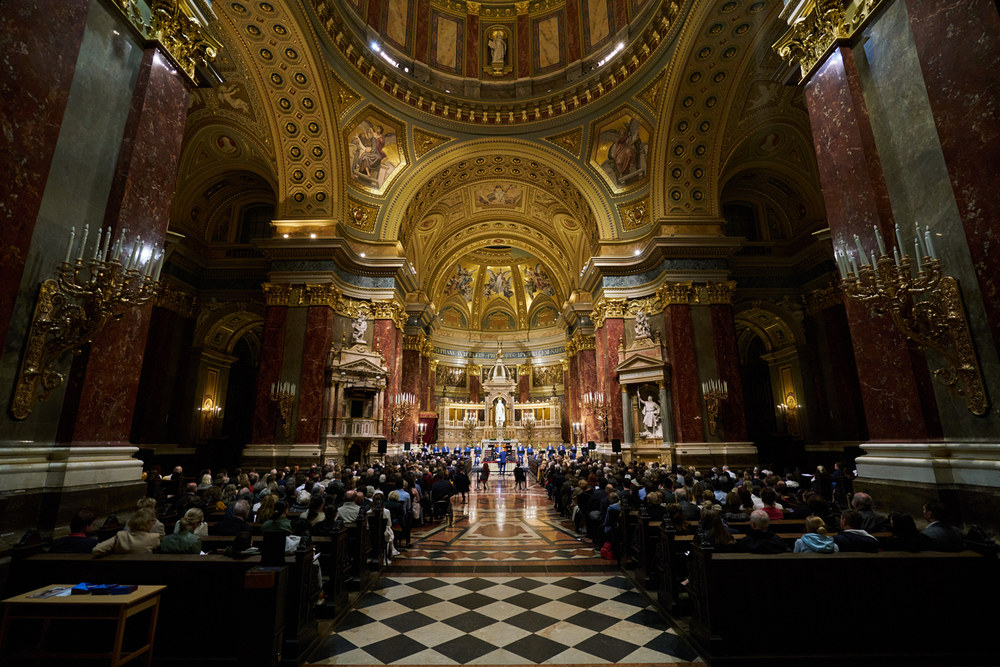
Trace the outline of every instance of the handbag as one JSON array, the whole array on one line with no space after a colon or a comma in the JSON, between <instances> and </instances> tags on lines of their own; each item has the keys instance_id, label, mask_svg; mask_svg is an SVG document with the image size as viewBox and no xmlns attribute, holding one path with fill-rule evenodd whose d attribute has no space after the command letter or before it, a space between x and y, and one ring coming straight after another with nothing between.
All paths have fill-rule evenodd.
<instances>
[{"instance_id":1,"label":"handbag","mask_svg":"<svg viewBox=\"0 0 1000 667\"><path fill-rule=\"evenodd\" d=\"M613 555L612 544L609 540L603 544L600 552L602 559L609 560L615 560Z\"/></svg>"}]
</instances>

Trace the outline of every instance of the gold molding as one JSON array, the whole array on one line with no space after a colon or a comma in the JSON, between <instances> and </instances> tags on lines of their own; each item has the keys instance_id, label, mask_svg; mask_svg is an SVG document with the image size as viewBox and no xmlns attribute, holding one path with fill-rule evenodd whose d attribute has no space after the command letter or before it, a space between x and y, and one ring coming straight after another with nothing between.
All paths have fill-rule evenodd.
<instances>
[{"instance_id":1,"label":"gold molding","mask_svg":"<svg viewBox=\"0 0 1000 667\"><path fill-rule=\"evenodd\" d=\"M731 305L733 300L733 295L737 285L736 281L726 281L724 282L709 282L704 286L705 294L708 304L713 305Z\"/></svg>"},{"instance_id":2,"label":"gold molding","mask_svg":"<svg viewBox=\"0 0 1000 667\"><path fill-rule=\"evenodd\" d=\"M416 159L420 159L429 152L440 146L453 140L454 138L434 133L416 126L413 126L413 136L414 154Z\"/></svg>"},{"instance_id":3,"label":"gold molding","mask_svg":"<svg viewBox=\"0 0 1000 667\"><path fill-rule=\"evenodd\" d=\"M371 302L373 315L372 319L384 319L392 320L397 328L401 330L404 328L407 318L404 306L394 300L377 300Z\"/></svg>"},{"instance_id":4,"label":"gold molding","mask_svg":"<svg viewBox=\"0 0 1000 667\"><path fill-rule=\"evenodd\" d=\"M586 335L581 331L577 329L566 344L565 349L568 358L571 358L580 352L586 350L592 350L596 349L596 335Z\"/></svg>"},{"instance_id":5,"label":"gold molding","mask_svg":"<svg viewBox=\"0 0 1000 667\"><path fill-rule=\"evenodd\" d=\"M530 377L531 369L532 368L531 364L518 364L516 367L519 379L522 377Z\"/></svg>"},{"instance_id":6,"label":"gold molding","mask_svg":"<svg viewBox=\"0 0 1000 667\"><path fill-rule=\"evenodd\" d=\"M626 299L611 299L601 298L596 303L590 315L596 329L600 329L603 325L606 319L621 319L625 317L628 305Z\"/></svg>"},{"instance_id":7,"label":"gold molding","mask_svg":"<svg viewBox=\"0 0 1000 667\"><path fill-rule=\"evenodd\" d=\"M812 0L804 4L788 17L789 28L772 47L783 60L800 67L801 81L805 80L815 69L826 52L840 39L850 39L867 21L881 4L880 0Z\"/></svg>"},{"instance_id":8,"label":"gold molding","mask_svg":"<svg viewBox=\"0 0 1000 667\"><path fill-rule=\"evenodd\" d=\"M184 74L190 83L197 86L195 70L199 66L204 67L221 51L222 45L205 30L189 0L149 0L150 20L148 25L143 18L138 0L114 0L114 4L125 19L146 39L156 42Z\"/></svg>"},{"instance_id":9,"label":"gold molding","mask_svg":"<svg viewBox=\"0 0 1000 667\"><path fill-rule=\"evenodd\" d=\"M430 338L426 338L422 345L420 350L421 356L429 359L433 357L434 347L433 342ZM437 362L432 360L432 366L436 366Z\"/></svg>"},{"instance_id":10,"label":"gold molding","mask_svg":"<svg viewBox=\"0 0 1000 667\"><path fill-rule=\"evenodd\" d=\"M425 335L422 331L415 335L403 335L402 347L404 351L412 351L421 352L425 341Z\"/></svg>"},{"instance_id":11,"label":"gold molding","mask_svg":"<svg viewBox=\"0 0 1000 667\"><path fill-rule=\"evenodd\" d=\"M348 214L347 223L349 227L357 229L364 232L372 233L376 230L376 225L380 209L380 205L363 202L351 196L348 196Z\"/></svg>"},{"instance_id":12,"label":"gold molding","mask_svg":"<svg viewBox=\"0 0 1000 667\"><path fill-rule=\"evenodd\" d=\"M649 196L648 194L636 200L619 204L617 206L622 225L625 231L632 231L643 227L651 223L652 219L649 202Z\"/></svg>"},{"instance_id":13,"label":"gold molding","mask_svg":"<svg viewBox=\"0 0 1000 667\"><path fill-rule=\"evenodd\" d=\"M517 15L524 15L528 14L529 6L530 3L527 1L522 2L515 2L514 4L515 10Z\"/></svg>"},{"instance_id":14,"label":"gold molding","mask_svg":"<svg viewBox=\"0 0 1000 667\"><path fill-rule=\"evenodd\" d=\"M338 120L342 120L346 112L352 108L362 100L362 96L344 81L333 69L328 69L334 84L332 92L332 98L334 102L336 116Z\"/></svg>"},{"instance_id":15,"label":"gold molding","mask_svg":"<svg viewBox=\"0 0 1000 667\"><path fill-rule=\"evenodd\" d=\"M468 1L466 4L467 11L469 15L473 15L477 16L480 15L481 9L481 3Z\"/></svg>"},{"instance_id":16,"label":"gold molding","mask_svg":"<svg viewBox=\"0 0 1000 667\"><path fill-rule=\"evenodd\" d=\"M272 283L263 283L262 289L264 293L266 306L288 306L292 293L292 285L288 284Z\"/></svg>"},{"instance_id":17,"label":"gold molding","mask_svg":"<svg viewBox=\"0 0 1000 667\"><path fill-rule=\"evenodd\" d=\"M657 290L657 294L663 307L674 304L691 304L694 300L695 290L692 282L666 282Z\"/></svg>"},{"instance_id":18,"label":"gold molding","mask_svg":"<svg viewBox=\"0 0 1000 667\"><path fill-rule=\"evenodd\" d=\"M666 74L666 70L662 70L654 79L635 95L635 99L642 103L645 106L654 114L659 113L659 105L664 81Z\"/></svg>"},{"instance_id":19,"label":"gold molding","mask_svg":"<svg viewBox=\"0 0 1000 667\"><path fill-rule=\"evenodd\" d=\"M552 144L568 152L576 158L580 160L583 137L583 126L558 134L547 137L544 137L544 141Z\"/></svg>"},{"instance_id":20,"label":"gold molding","mask_svg":"<svg viewBox=\"0 0 1000 667\"><path fill-rule=\"evenodd\" d=\"M813 290L806 295L804 299L805 303L805 315L812 315L826 309L843 303L843 293L839 285L832 284L827 287Z\"/></svg>"},{"instance_id":21,"label":"gold molding","mask_svg":"<svg viewBox=\"0 0 1000 667\"><path fill-rule=\"evenodd\" d=\"M198 300L196 296L190 295L183 292L172 290L167 286L153 298L153 302L155 306L161 307L176 313L183 317L192 319L196 317L198 308Z\"/></svg>"}]
</instances>

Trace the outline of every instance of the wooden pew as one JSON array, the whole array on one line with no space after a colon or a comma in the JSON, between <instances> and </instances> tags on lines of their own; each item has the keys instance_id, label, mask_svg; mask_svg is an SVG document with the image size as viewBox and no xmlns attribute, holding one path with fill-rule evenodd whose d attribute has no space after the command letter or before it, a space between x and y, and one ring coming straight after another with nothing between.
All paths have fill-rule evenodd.
<instances>
[{"instance_id":1,"label":"wooden pew","mask_svg":"<svg viewBox=\"0 0 1000 667\"><path fill-rule=\"evenodd\" d=\"M995 614L983 608L997 598L1000 560L968 551L959 553L919 552L754 555L723 553L693 543L689 584L694 606L689 630L692 640L713 665L738 664L774 664L775 659L808 657L809 664L865 665L964 664L996 664ZM756 590L800 597L804 591L811 591L812 613L785 613L776 615L772 622L755 620L747 606L733 601L749 584Z\"/></svg>"},{"instance_id":2,"label":"wooden pew","mask_svg":"<svg viewBox=\"0 0 1000 667\"><path fill-rule=\"evenodd\" d=\"M659 584L658 578L661 570L656 557L659 548L661 521L651 521L649 517L640 515L636 529L637 539L636 546L632 551L636 561L636 569L635 574L636 580L648 590L655 590Z\"/></svg>"}]
</instances>

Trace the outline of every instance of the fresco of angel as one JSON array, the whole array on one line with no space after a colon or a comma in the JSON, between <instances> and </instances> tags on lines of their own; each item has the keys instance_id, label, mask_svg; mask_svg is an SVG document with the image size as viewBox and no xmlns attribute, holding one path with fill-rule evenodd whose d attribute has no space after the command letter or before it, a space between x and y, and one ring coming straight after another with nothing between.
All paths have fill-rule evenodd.
<instances>
[{"instance_id":1,"label":"fresco of angel","mask_svg":"<svg viewBox=\"0 0 1000 667\"><path fill-rule=\"evenodd\" d=\"M494 295L498 294L508 298L513 296L514 292L512 286L510 273L501 269L495 272L491 269L487 269L488 277L484 286L484 297L489 298Z\"/></svg>"},{"instance_id":2,"label":"fresco of angel","mask_svg":"<svg viewBox=\"0 0 1000 667\"><path fill-rule=\"evenodd\" d=\"M379 124L373 124L367 120L363 120L350 138L351 175L354 180L364 186L380 189L397 165L390 161L386 152L386 147L396 145L397 137L396 133L386 133L383 126Z\"/></svg>"},{"instance_id":3,"label":"fresco of angel","mask_svg":"<svg viewBox=\"0 0 1000 667\"><path fill-rule=\"evenodd\" d=\"M456 273L447 280L445 287L445 296L456 293L461 295L467 301L472 301L473 295L473 271L465 268L460 265L456 265Z\"/></svg>"},{"instance_id":4,"label":"fresco of angel","mask_svg":"<svg viewBox=\"0 0 1000 667\"><path fill-rule=\"evenodd\" d=\"M545 270L540 263L536 263L534 268L525 267L525 281L524 286L526 291L533 297L538 293L542 293L551 297L555 295L555 291Z\"/></svg>"},{"instance_id":5,"label":"fresco of angel","mask_svg":"<svg viewBox=\"0 0 1000 667\"><path fill-rule=\"evenodd\" d=\"M626 186L630 181L644 177L646 170L646 163L648 142L644 142L640 135L641 125L638 119L626 117L617 128L610 128L600 133L600 144L610 142L607 152L606 159L602 162L601 167L618 187Z\"/></svg>"}]
</instances>

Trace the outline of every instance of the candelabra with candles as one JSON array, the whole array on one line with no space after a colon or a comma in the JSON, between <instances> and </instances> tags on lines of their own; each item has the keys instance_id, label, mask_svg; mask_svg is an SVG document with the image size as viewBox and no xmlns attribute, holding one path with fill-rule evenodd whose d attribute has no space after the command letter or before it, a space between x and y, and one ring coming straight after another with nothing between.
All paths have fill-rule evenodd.
<instances>
[{"instance_id":1,"label":"candelabra with candles","mask_svg":"<svg viewBox=\"0 0 1000 667\"><path fill-rule=\"evenodd\" d=\"M932 348L945 359L946 365L933 372L939 382L965 399L968 409L977 416L985 415L989 407L958 284L954 277L946 275L933 243L930 227L926 226L921 236L920 226L916 224L913 259L907 256L897 223L895 230L897 246L889 258L884 240L877 226L873 228L880 255L866 255L859 236L854 235L859 261L851 257L842 242L835 251L843 292L849 298L862 303L869 303L876 314L889 313L896 327L910 340L921 348Z\"/></svg>"},{"instance_id":2,"label":"candelabra with candles","mask_svg":"<svg viewBox=\"0 0 1000 667\"><path fill-rule=\"evenodd\" d=\"M588 392L583 395L584 408L597 420L601 432L606 438L608 427L608 421L610 413L610 406L602 392Z\"/></svg>"},{"instance_id":3,"label":"candelabra with candles","mask_svg":"<svg viewBox=\"0 0 1000 667\"><path fill-rule=\"evenodd\" d=\"M578 445L582 445L582 422L573 422L572 425L572 430L574 441Z\"/></svg>"},{"instance_id":4,"label":"candelabra with candles","mask_svg":"<svg viewBox=\"0 0 1000 667\"><path fill-rule=\"evenodd\" d=\"M471 412L468 412L463 422L463 427L465 432L467 444L471 447L473 443L473 438L478 424L478 420L475 414Z\"/></svg>"},{"instance_id":5,"label":"candelabra with candles","mask_svg":"<svg viewBox=\"0 0 1000 667\"><path fill-rule=\"evenodd\" d=\"M391 424L391 431L394 437L394 441L406 416L413 410L416 404L415 396L410 393L397 393L390 408Z\"/></svg>"},{"instance_id":6,"label":"candelabra with candles","mask_svg":"<svg viewBox=\"0 0 1000 667\"><path fill-rule=\"evenodd\" d=\"M98 232L93 248L88 248L89 225L85 225L79 245L75 245L75 227L71 229L65 259L57 269L57 278L43 281L29 331L24 355L12 398L11 413L18 420L28 418L38 400L46 400L63 382L64 374L52 370L51 366L67 351L79 352L80 347L92 341L109 320L120 319L127 309L145 305L160 291L159 277L164 258L163 252L156 258L153 246L147 246L137 237L127 258L121 258L126 235L124 229L112 246L112 231L110 227Z\"/></svg>"},{"instance_id":7,"label":"candelabra with candles","mask_svg":"<svg viewBox=\"0 0 1000 667\"><path fill-rule=\"evenodd\" d=\"M427 429L427 424L423 423L419 423L416 425L416 429L418 440L418 449L422 448L423 442L423 438L426 433Z\"/></svg>"},{"instance_id":8,"label":"candelabra with candles","mask_svg":"<svg viewBox=\"0 0 1000 667\"><path fill-rule=\"evenodd\" d=\"M286 438L290 436L291 415L297 389L295 383L283 382L279 383L271 383L270 400L276 404L280 415L283 421L283 433Z\"/></svg>"},{"instance_id":9,"label":"candelabra with candles","mask_svg":"<svg viewBox=\"0 0 1000 667\"><path fill-rule=\"evenodd\" d=\"M521 424L524 431L527 445L530 445L533 434L536 424L536 422L534 414L529 412L523 415L521 420Z\"/></svg>"},{"instance_id":10,"label":"candelabra with candles","mask_svg":"<svg viewBox=\"0 0 1000 667\"><path fill-rule=\"evenodd\" d=\"M721 405L721 402L728 398L728 384L726 381L714 380L710 380L702 383L702 392L706 403L709 420L709 435L716 435L717 431L717 420Z\"/></svg>"},{"instance_id":11,"label":"candelabra with candles","mask_svg":"<svg viewBox=\"0 0 1000 667\"><path fill-rule=\"evenodd\" d=\"M795 394L789 393L785 398L784 402L776 404L776 408L784 423L790 435L797 435L797 416L798 406Z\"/></svg>"}]
</instances>

